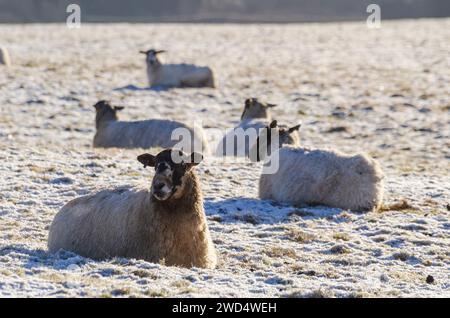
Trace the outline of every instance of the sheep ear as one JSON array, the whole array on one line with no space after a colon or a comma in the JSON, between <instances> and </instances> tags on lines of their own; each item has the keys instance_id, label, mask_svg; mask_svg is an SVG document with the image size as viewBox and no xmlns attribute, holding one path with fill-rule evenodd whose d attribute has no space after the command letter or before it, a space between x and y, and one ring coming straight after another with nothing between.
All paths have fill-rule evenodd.
<instances>
[{"instance_id":1,"label":"sheep ear","mask_svg":"<svg viewBox=\"0 0 450 318\"><path fill-rule=\"evenodd\" d=\"M146 153L147 154L143 154L137 157L137 160L144 165L144 168L148 167L146 166L154 167L155 165L155 156L154 156L150 154Z\"/></svg>"},{"instance_id":2,"label":"sheep ear","mask_svg":"<svg viewBox=\"0 0 450 318\"><path fill-rule=\"evenodd\" d=\"M148 53L148 51L142 51L142 50L138 52L141 54L147 55Z\"/></svg>"},{"instance_id":3,"label":"sheep ear","mask_svg":"<svg viewBox=\"0 0 450 318\"><path fill-rule=\"evenodd\" d=\"M302 126L301 125L302 124L297 125L293 127L289 128L288 133L290 134L294 132L295 131L300 130L298 129Z\"/></svg>"},{"instance_id":4,"label":"sheep ear","mask_svg":"<svg viewBox=\"0 0 450 318\"><path fill-rule=\"evenodd\" d=\"M199 153L195 152L194 151L191 155L186 157L185 163L187 167L188 170L192 169L193 167L198 165L199 164L200 164L203 159L203 155Z\"/></svg>"},{"instance_id":5,"label":"sheep ear","mask_svg":"<svg viewBox=\"0 0 450 318\"><path fill-rule=\"evenodd\" d=\"M154 52L156 53L154 54L158 54L168 52L165 50L159 50Z\"/></svg>"},{"instance_id":6,"label":"sheep ear","mask_svg":"<svg viewBox=\"0 0 450 318\"><path fill-rule=\"evenodd\" d=\"M266 104L268 108L272 108L277 106L277 104L272 104L268 103Z\"/></svg>"},{"instance_id":7,"label":"sheep ear","mask_svg":"<svg viewBox=\"0 0 450 318\"><path fill-rule=\"evenodd\" d=\"M277 127L277 120L274 120L270 123L269 128L272 129L273 129Z\"/></svg>"},{"instance_id":8,"label":"sheep ear","mask_svg":"<svg viewBox=\"0 0 450 318\"><path fill-rule=\"evenodd\" d=\"M123 106L114 106L114 110L119 111L123 110L125 107Z\"/></svg>"},{"instance_id":9,"label":"sheep ear","mask_svg":"<svg viewBox=\"0 0 450 318\"><path fill-rule=\"evenodd\" d=\"M107 104L109 103L105 100L101 100L99 101L95 104L92 106L97 109L98 109L102 106L106 104Z\"/></svg>"}]
</instances>

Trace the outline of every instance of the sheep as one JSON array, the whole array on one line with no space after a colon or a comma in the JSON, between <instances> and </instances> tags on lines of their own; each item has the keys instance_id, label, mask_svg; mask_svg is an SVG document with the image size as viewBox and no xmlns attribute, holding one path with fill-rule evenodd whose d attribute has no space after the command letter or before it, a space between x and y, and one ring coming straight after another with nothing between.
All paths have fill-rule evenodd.
<instances>
[{"instance_id":1,"label":"sheep","mask_svg":"<svg viewBox=\"0 0 450 318\"><path fill-rule=\"evenodd\" d=\"M274 151L268 160L278 160L278 170L274 173L265 173L269 166L266 160L259 182L259 198L266 200L272 200L297 205L322 205L355 211L375 211L381 208L384 188L383 183L384 175L377 161L364 154L347 155L331 150L310 149L290 146L285 146Z\"/></svg>"},{"instance_id":2,"label":"sheep","mask_svg":"<svg viewBox=\"0 0 450 318\"><path fill-rule=\"evenodd\" d=\"M216 156L249 156L249 151L253 146L259 134L259 130L266 127L268 122L271 120L271 114L270 109L276 106L275 104L261 102L256 98L250 98L245 101L245 105L239 125L227 133L219 143L216 149ZM293 135L293 140L285 142L295 145L299 144L299 137L297 131L298 127L289 132ZM227 144L233 143L233 150L232 154Z\"/></svg>"},{"instance_id":3,"label":"sheep","mask_svg":"<svg viewBox=\"0 0 450 318\"><path fill-rule=\"evenodd\" d=\"M0 47L0 65L10 66L11 65L11 61L10 56L7 49L3 47Z\"/></svg>"},{"instance_id":4,"label":"sheep","mask_svg":"<svg viewBox=\"0 0 450 318\"><path fill-rule=\"evenodd\" d=\"M203 198L199 180L194 168L202 159L202 155L195 153L187 155L179 150L167 149L156 155L143 154L136 159L146 167L154 167L155 171L150 190L117 188L113 190L106 190L70 201L57 213L49 229L48 246L49 253L56 253L61 250L69 251L94 260L101 260L119 257L139 259L168 266L215 268L217 261L216 251L210 235L203 206Z\"/></svg>"},{"instance_id":5,"label":"sheep","mask_svg":"<svg viewBox=\"0 0 450 318\"><path fill-rule=\"evenodd\" d=\"M183 150L208 152L208 145L201 127L190 127L180 122L168 120L157 119L153 119L141 121L127 122L118 120L117 112L125 108L120 106L113 106L107 101L103 100L96 103L94 106L96 110L96 132L93 142L93 146L105 148L113 147L122 148L148 148L155 147L168 148L178 146ZM190 140L183 140L183 147L179 146L179 141L170 139L175 129L185 129L186 133L189 133Z\"/></svg>"},{"instance_id":6,"label":"sheep","mask_svg":"<svg viewBox=\"0 0 450 318\"><path fill-rule=\"evenodd\" d=\"M146 54L147 74L150 87L154 86L177 87L206 87L215 88L215 83L213 73L209 67L203 66L198 66L190 64L162 64L157 55L166 52L165 50L157 50L151 49L146 51L140 51L140 54Z\"/></svg>"},{"instance_id":7,"label":"sheep","mask_svg":"<svg viewBox=\"0 0 450 318\"><path fill-rule=\"evenodd\" d=\"M302 124L299 124L289 128L283 124L279 126L276 120L273 120L270 124L263 129L261 129L257 138L252 147L250 148L249 155L250 160L254 162L262 160L266 158L266 156L270 156L273 147L282 147L285 145L296 146L300 146L300 137L298 131ZM276 145L273 139L275 131L278 139Z\"/></svg>"}]
</instances>

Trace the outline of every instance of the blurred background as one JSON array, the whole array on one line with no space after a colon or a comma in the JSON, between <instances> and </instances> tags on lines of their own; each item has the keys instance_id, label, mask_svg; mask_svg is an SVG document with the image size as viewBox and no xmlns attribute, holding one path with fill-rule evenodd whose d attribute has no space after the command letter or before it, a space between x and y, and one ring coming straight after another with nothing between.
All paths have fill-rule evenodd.
<instances>
[{"instance_id":1,"label":"blurred background","mask_svg":"<svg viewBox=\"0 0 450 318\"><path fill-rule=\"evenodd\" d=\"M330 21L359 20L367 18L366 8L370 3L375 3L381 6L383 19L415 18L428 17L450 17L450 0L337 0L190 0L95 0L0 0L0 23L65 22L67 17L66 8L68 4L75 3L80 5L82 10L82 22L240 22L319 22Z\"/></svg>"}]
</instances>

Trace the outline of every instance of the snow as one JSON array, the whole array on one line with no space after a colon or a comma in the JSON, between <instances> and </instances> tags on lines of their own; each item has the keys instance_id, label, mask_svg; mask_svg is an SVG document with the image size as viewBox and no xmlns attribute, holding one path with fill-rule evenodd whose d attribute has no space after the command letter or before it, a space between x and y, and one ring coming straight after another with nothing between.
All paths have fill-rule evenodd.
<instances>
[{"instance_id":1,"label":"snow","mask_svg":"<svg viewBox=\"0 0 450 318\"><path fill-rule=\"evenodd\" d=\"M83 24L80 30L69 29L62 25L1 25L2 42L7 43L14 65L0 68L0 297L34 297L130 297L246 297L319 297L450 297L450 174L450 19L383 22L382 29L367 29L364 23L263 25ZM273 117L283 124L302 122L301 135L303 145L323 148L334 147L346 152L366 151L380 161L386 174L386 205L406 199L410 208L363 214L323 207L296 207L257 199L257 185L261 166L243 161L227 162L210 156L198 167L211 234L219 254L219 264L216 270L174 268L137 260L119 258L98 262L67 252L50 255L46 249L48 228L57 211L71 199L106 188L150 185L151 171L143 169L135 158L144 150L98 150L91 147L95 127L93 104L100 99L110 99L114 104L127 106L120 115L122 119L168 118L185 121L202 120L204 127L227 129L238 123L244 100L249 97L257 97L278 104ZM216 71L218 89L146 89L145 63L138 51L151 47L167 49L166 61L209 65ZM434 284L425 283L428 275L434 276Z\"/></svg>"}]
</instances>

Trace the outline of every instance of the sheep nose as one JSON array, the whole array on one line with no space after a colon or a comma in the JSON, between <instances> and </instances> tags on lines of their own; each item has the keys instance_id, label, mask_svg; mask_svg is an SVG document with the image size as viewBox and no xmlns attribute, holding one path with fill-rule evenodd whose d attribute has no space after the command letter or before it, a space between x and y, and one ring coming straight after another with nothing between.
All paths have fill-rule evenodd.
<instances>
[{"instance_id":1,"label":"sheep nose","mask_svg":"<svg viewBox=\"0 0 450 318\"><path fill-rule=\"evenodd\" d=\"M155 190L160 190L166 185L163 183L159 183L154 186L155 188Z\"/></svg>"}]
</instances>

